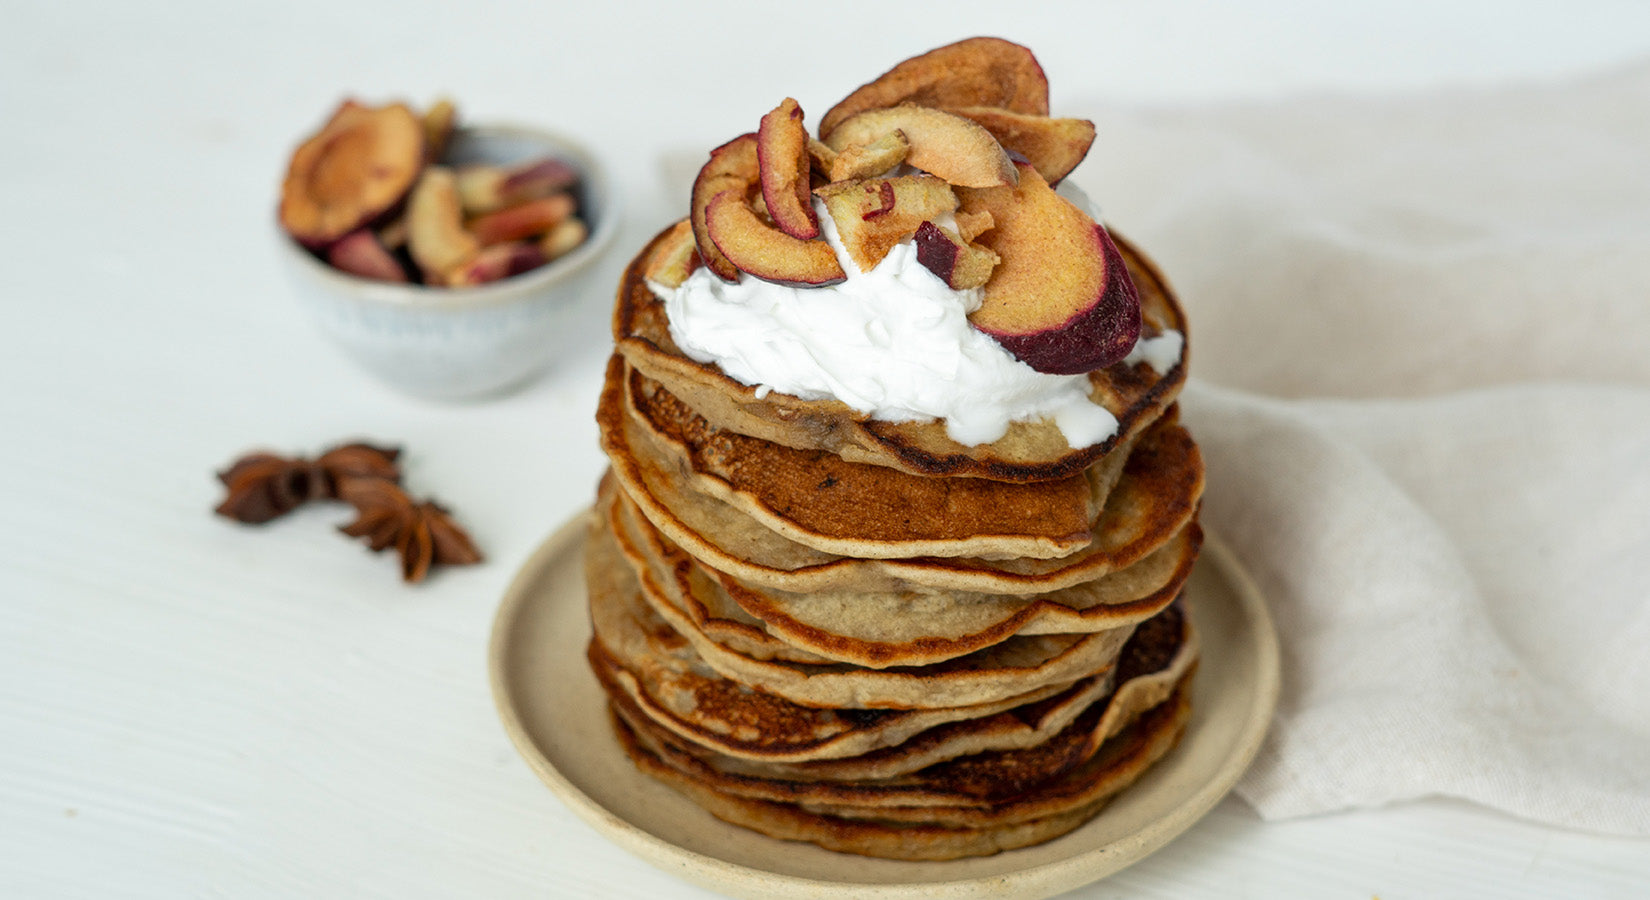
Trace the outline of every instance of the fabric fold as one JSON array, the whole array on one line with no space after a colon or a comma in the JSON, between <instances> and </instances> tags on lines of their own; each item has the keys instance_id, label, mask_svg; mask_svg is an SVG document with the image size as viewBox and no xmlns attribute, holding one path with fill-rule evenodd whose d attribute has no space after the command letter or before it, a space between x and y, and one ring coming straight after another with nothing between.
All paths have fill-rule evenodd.
<instances>
[{"instance_id":1,"label":"fabric fold","mask_svg":"<svg viewBox=\"0 0 1650 900\"><path fill-rule=\"evenodd\" d=\"M1074 179L1101 204L1104 218L1160 260L1189 308L1192 375L1182 406L1209 465L1205 519L1252 571L1271 605L1284 652L1283 694L1270 738L1238 790L1266 818L1299 816L1434 795L1462 798L1532 820L1601 833L1650 836L1650 484L1650 164L1650 63L1575 81L1382 97L1330 97L1164 110L1090 109L1101 139Z\"/></svg>"}]
</instances>

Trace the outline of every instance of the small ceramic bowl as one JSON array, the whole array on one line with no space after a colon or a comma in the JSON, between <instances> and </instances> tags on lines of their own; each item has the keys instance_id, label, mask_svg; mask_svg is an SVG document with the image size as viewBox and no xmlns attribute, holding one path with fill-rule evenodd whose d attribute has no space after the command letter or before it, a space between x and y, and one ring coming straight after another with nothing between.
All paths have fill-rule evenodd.
<instances>
[{"instance_id":1,"label":"small ceramic bowl","mask_svg":"<svg viewBox=\"0 0 1650 900\"><path fill-rule=\"evenodd\" d=\"M546 155L560 157L581 173L580 213L591 230L583 245L537 269L478 287L450 288L380 282L345 274L314 257L283 233L278 233L281 249L299 293L324 334L363 367L393 387L417 396L447 400L471 399L501 393L526 383L553 359L594 336L578 334L566 324L576 320L575 307L594 292L606 295L608 287L593 283L597 259L609 248L620 224L621 200L599 161L581 144L564 136L517 126L477 126L457 130L447 156L448 164L511 164Z\"/></svg>"}]
</instances>

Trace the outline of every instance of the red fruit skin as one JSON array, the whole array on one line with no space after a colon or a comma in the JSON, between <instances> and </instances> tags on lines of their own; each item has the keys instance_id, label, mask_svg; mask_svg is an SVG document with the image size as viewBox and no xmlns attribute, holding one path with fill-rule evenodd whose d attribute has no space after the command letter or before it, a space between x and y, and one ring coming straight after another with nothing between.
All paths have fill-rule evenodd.
<instances>
[{"instance_id":1,"label":"red fruit skin","mask_svg":"<svg viewBox=\"0 0 1650 900\"><path fill-rule=\"evenodd\" d=\"M745 203L740 190L729 190L715 196L707 208L707 229L716 247L739 271L772 283L794 287L824 287L842 282L847 277L824 242L798 240L762 223ZM786 269L787 263L800 268ZM826 265L818 265L822 256Z\"/></svg>"},{"instance_id":2,"label":"red fruit skin","mask_svg":"<svg viewBox=\"0 0 1650 900\"><path fill-rule=\"evenodd\" d=\"M730 283L739 281L740 270L717 249L707 230L704 215L709 202L720 192L738 186L748 187L761 181L756 151L757 136L754 132L739 136L712 150L708 161L696 177L692 190L690 219L700 256L705 266L722 280Z\"/></svg>"},{"instance_id":3,"label":"red fruit skin","mask_svg":"<svg viewBox=\"0 0 1650 900\"><path fill-rule=\"evenodd\" d=\"M880 183L879 194L879 208L863 213L862 219L868 221L881 216L893 210L896 203L895 191L892 182L884 181Z\"/></svg>"},{"instance_id":4,"label":"red fruit skin","mask_svg":"<svg viewBox=\"0 0 1650 900\"><path fill-rule=\"evenodd\" d=\"M952 286L952 274L955 268L958 252L957 248L931 221L924 221L918 228L914 235L914 242L917 252L918 262L948 284Z\"/></svg>"},{"instance_id":5,"label":"red fruit skin","mask_svg":"<svg viewBox=\"0 0 1650 900\"><path fill-rule=\"evenodd\" d=\"M778 110L762 117L757 134L757 153L761 191L770 216L781 231L793 237L804 240L816 239L820 233L816 214L812 206L810 178L811 165L807 152L807 136L804 130L794 158L775 158L776 148L782 145L779 130L803 119L803 112L793 101L788 118L782 122L775 117Z\"/></svg>"},{"instance_id":6,"label":"red fruit skin","mask_svg":"<svg viewBox=\"0 0 1650 900\"><path fill-rule=\"evenodd\" d=\"M559 159L548 157L524 164L512 170L501 184L501 192L509 199L519 202L571 188L578 183L578 173L569 164Z\"/></svg>"},{"instance_id":7,"label":"red fruit skin","mask_svg":"<svg viewBox=\"0 0 1650 900\"><path fill-rule=\"evenodd\" d=\"M1139 339L1141 323L1138 290L1128 273L1120 252L1103 227L1097 224L1094 233L1102 248L1106 273L1105 285L1096 302L1055 327L1026 334L1009 334L986 331L1014 356L1040 372L1062 375L1081 374L1109 366L1125 358Z\"/></svg>"},{"instance_id":8,"label":"red fruit skin","mask_svg":"<svg viewBox=\"0 0 1650 900\"><path fill-rule=\"evenodd\" d=\"M326 253L327 262L335 268L353 275L374 280L403 283L408 281L406 272L401 265L370 230L362 229L351 233L332 245Z\"/></svg>"}]
</instances>

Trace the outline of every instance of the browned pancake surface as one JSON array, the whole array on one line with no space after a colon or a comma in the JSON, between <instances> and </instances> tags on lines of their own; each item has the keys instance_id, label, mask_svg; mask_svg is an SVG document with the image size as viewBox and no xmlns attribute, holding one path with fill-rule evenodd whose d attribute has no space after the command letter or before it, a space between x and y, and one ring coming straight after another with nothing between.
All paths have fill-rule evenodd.
<instances>
[{"instance_id":1,"label":"browned pancake surface","mask_svg":"<svg viewBox=\"0 0 1650 900\"><path fill-rule=\"evenodd\" d=\"M813 537L860 544L923 545L894 555L932 555L949 544L990 547L1002 553L1043 557L1063 556L1079 549L1089 541L1091 521L1098 510L1088 477L1082 473L1058 480L1013 484L966 477L937 478L914 475L889 467L850 462L827 450L800 450L714 426L655 381L632 369L625 385L631 414L680 453L695 471L725 484L729 492L747 499L765 515L792 525L792 538L818 546Z\"/></svg>"},{"instance_id":2,"label":"browned pancake surface","mask_svg":"<svg viewBox=\"0 0 1650 900\"><path fill-rule=\"evenodd\" d=\"M797 804L740 797L720 790L665 763L645 747L621 721L614 722L621 745L642 771L676 788L721 819L782 839L811 841L828 849L888 858L940 860L991 854L1044 841L1078 827L1099 812L1107 800L1131 784L1178 741L1191 711L1183 690L1108 743L1086 763L1021 799L982 810L974 807L921 808L937 821L911 822L876 816L861 818L811 810ZM965 819L961 825L943 821L951 818Z\"/></svg>"},{"instance_id":3,"label":"browned pancake surface","mask_svg":"<svg viewBox=\"0 0 1650 900\"><path fill-rule=\"evenodd\" d=\"M846 709L805 706L725 677L706 666L692 645L640 598L641 587L636 573L620 555L610 531L598 524L586 544L586 574L594 633L589 650L590 666L610 696L627 696L653 720L680 736L730 756L754 760L788 762L853 756L897 743L946 722L987 716L1060 693L1066 685L1051 685L985 704L931 709Z\"/></svg>"},{"instance_id":4,"label":"browned pancake surface","mask_svg":"<svg viewBox=\"0 0 1650 900\"><path fill-rule=\"evenodd\" d=\"M730 505L694 489L690 478L651 447L649 434L639 433L624 409L622 379L609 377L598 411L604 449L627 496L660 532L706 565L751 584L795 592L929 589L1029 595L1064 589L1133 565L1171 539L1195 518L1203 487L1203 464L1196 446L1171 410L1146 429L1124 463L1119 481L1108 493L1091 542L1080 551L1057 559L1018 558L997 560L968 557L865 558L826 553L788 539ZM610 362L610 375L623 370L623 360Z\"/></svg>"},{"instance_id":5,"label":"browned pancake surface","mask_svg":"<svg viewBox=\"0 0 1650 900\"><path fill-rule=\"evenodd\" d=\"M732 758L648 724L637 727L635 706L622 696L614 697L615 706L661 756L668 756L653 744L662 740L730 780L718 787L745 796L794 802L852 802L856 796L885 801L897 796L899 804L1002 801L1086 758L1098 746L1164 700L1195 668L1199 649L1193 630L1177 608L1172 608L1140 628L1125 649L1114 690L1091 679L1080 682L1060 694L990 716L939 725L896 745L849 758L789 764L756 762ZM807 788L817 782L856 783L854 788Z\"/></svg>"}]
</instances>

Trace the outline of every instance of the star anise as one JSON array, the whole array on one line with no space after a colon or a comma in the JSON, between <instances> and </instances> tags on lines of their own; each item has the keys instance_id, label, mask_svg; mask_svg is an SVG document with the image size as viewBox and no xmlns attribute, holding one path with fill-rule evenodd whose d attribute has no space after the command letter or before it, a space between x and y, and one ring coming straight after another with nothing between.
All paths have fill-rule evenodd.
<instances>
[{"instance_id":1,"label":"star anise","mask_svg":"<svg viewBox=\"0 0 1650 900\"><path fill-rule=\"evenodd\" d=\"M451 518L447 509L432 501L416 502L398 485L388 479L357 477L339 481L340 498L356 507L357 519L339 528L345 534L364 539L375 553L393 547L401 558L403 579L408 582L421 582L433 565L466 565L480 562L483 558L468 536Z\"/></svg>"},{"instance_id":2,"label":"star anise","mask_svg":"<svg viewBox=\"0 0 1650 900\"><path fill-rule=\"evenodd\" d=\"M398 461L401 450L397 447L380 447L360 442L356 442L328 449L315 461L326 472L333 483L332 497L340 496L336 486L342 479L353 477L382 478L399 484L401 477Z\"/></svg>"},{"instance_id":3,"label":"star anise","mask_svg":"<svg viewBox=\"0 0 1650 900\"><path fill-rule=\"evenodd\" d=\"M227 470L218 474L219 479L228 489L228 495L216 509L217 513L244 523L255 524L266 522L285 514L305 502L327 496L331 490L328 480L318 465L302 458L289 459L266 453L255 453L239 459Z\"/></svg>"},{"instance_id":4,"label":"star anise","mask_svg":"<svg viewBox=\"0 0 1650 900\"><path fill-rule=\"evenodd\" d=\"M396 463L399 448L382 448L363 443L352 443L329 450L313 461L303 457L282 457L268 452L252 453L237 460L217 477L228 488L228 495L215 511L219 514L243 523L258 524L272 520L311 500L338 498L340 482L351 478L370 477L397 481L401 475Z\"/></svg>"}]
</instances>

